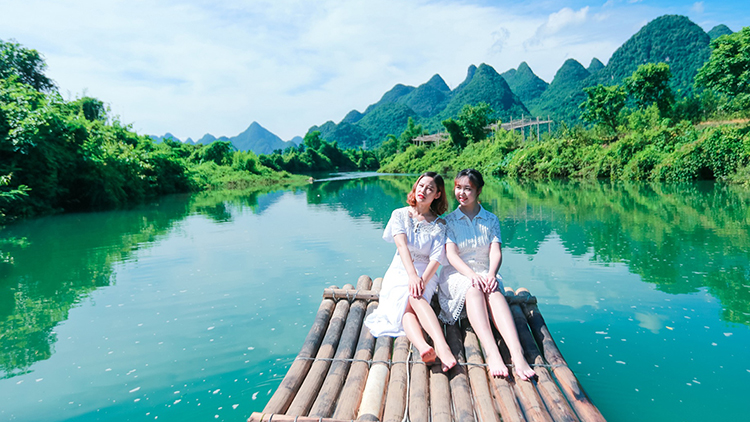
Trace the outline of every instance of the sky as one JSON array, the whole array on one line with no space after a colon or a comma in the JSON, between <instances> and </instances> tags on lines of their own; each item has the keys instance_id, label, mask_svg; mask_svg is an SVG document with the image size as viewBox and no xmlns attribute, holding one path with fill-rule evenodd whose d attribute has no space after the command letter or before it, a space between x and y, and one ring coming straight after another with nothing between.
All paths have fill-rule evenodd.
<instances>
[{"instance_id":1,"label":"sky","mask_svg":"<svg viewBox=\"0 0 750 422\"><path fill-rule=\"evenodd\" d=\"M554 1L537 0L522 2L482 0L403 1L357 0L250 0L183 0L0 0L0 41L13 40L42 54L48 66L46 72L67 100L91 95L107 103L115 116L141 134L162 135L168 132L183 140L191 136L195 141L208 132L215 136L236 136L255 121L284 140L304 135L310 127L331 120L337 123L352 109L362 111L398 83L417 87L438 73L452 89L462 82L470 65L489 64L501 73L526 61L535 73L549 83L565 60L572 57L587 67L594 56L606 64L614 51L648 22L664 14L683 14L707 31L722 22L735 32L750 24L750 2L733 0L690 2L662 0Z\"/></svg>"}]
</instances>

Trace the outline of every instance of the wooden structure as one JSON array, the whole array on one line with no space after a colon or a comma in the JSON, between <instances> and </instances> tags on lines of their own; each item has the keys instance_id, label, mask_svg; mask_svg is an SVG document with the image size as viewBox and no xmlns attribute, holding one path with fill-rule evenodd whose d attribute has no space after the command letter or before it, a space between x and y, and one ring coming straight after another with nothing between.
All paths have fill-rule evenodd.
<instances>
[{"instance_id":1,"label":"wooden structure","mask_svg":"<svg viewBox=\"0 0 750 422\"><path fill-rule=\"evenodd\" d=\"M529 138L535 131L539 142L540 138L540 125L544 124L548 125L548 133L551 132L551 125L553 121L548 116L547 120L540 120L540 117L533 118L522 116L520 120L514 120L511 118L510 122L500 124L499 127L507 131L515 131L516 129L520 130L525 141L526 137L526 128L529 128ZM497 130L499 124L495 124L490 127L493 130ZM537 127L534 132L533 127Z\"/></svg>"},{"instance_id":2,"label":"wooden structure","mask_svg":"<svg viewBox=\"0 0 750 422\"><path fill-rule=\"evenodd\" d=\"M495 378L489 376L477 337L467 324L446 326L446 337L459 364L446 373L442 373L440 364L425 365L405 337L393 338L387 337L373 338L363 321L377 306L380 278L373 283L368 276L360 276L356 288L347 284L342 290L334 287L326 289L314 322L300 352L276 391L262 412L253 413L247 422L275 421L326 422L359 420L397 422L407 420L414 422L465 421L497 422L544 421L604 421L603 416L591 402L560 353L538 309L535 298L524 289L506 289L506 294L526 357L537 373L537 378L529 381L514 381L513 377ZM510 362L505 345L500 343L501 351L506 362Z\"/></svg>"},{"instance_id":3,"label":"wooden structure","mask_svg":"<svg viewBox=\"0 0 750 422\"><path fill-rule=\"evenodd\" d=\"M441 143L446 141L450 139L447 133L441 132L443 133L438 133L429 135L425 135L413 138L411 141L413 144L421 146L427 143L434 143L435 146L437 146Z\"/></svg>"}]
</instances>

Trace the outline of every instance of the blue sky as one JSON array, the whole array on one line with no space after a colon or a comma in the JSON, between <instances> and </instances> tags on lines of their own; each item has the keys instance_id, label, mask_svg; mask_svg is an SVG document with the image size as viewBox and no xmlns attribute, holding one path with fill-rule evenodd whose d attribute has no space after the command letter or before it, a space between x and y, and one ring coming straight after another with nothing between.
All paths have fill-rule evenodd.
<instances>
[{"instance_id":1,"label":"blue sky","mask_svg":"<svg viewBox=\"0 0 750 422\"><path fill-rule=\"evenodd\" d=\"M550 1L513 2L484 0L402 1L355 0L341 1L272 0L266 1L0 0L0 40L14 40L43 54L48 64L47 74L56 81L64 98L94 96L109 104L113 113L140 133L161 135L168 131L180 138L198 139L204 134L234 136L255 121L286 140L328 120L339 122L350 109L363 110L396 84L420 85L438 72L452 89L464 79L468 65L486 63L502 73L525 60L538 75L549 82L565 60L572 57L587 67L594 56L606 64L614 50L652 19L665 14L684 14L707 31L722 22L735 31L750 24L750 2L742 1Z\"/></svg>"}]
</instances>

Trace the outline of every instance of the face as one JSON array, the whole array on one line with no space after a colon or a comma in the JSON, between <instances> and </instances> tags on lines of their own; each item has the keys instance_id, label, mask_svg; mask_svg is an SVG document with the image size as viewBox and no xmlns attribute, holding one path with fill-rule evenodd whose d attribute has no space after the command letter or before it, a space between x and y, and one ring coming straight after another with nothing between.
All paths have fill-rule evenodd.
<instances>
[{"instance_id":1,"label":"face","mask_svg":"<svg viewBox=\"0 0 750 422\"><path fill-rule=\"evenodd\" d=\"M463 206L473 206L477 201L477 199L481 191L477 189L471 184L469 177L464 176L455 180L454 193L459 204Z\"/></svg>"},{"instance_id":2,"label":"face","mask_svg":"<svg viewBox=\"0 0 750 422\"><path fill-rule=\"evenodd\" d=\"M433 178L428 176L423 176L418 182L415 191L415 199L419 202L425 202L431 204L433 200L438 198L440 194L438 190L437 186Z\"/></svg>"}]
</instances>

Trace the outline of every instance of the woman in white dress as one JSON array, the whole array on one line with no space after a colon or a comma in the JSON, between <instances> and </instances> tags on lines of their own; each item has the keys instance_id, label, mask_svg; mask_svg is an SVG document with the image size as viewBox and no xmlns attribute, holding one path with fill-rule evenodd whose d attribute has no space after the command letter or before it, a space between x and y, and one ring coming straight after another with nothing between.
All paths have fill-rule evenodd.
<instances>
[{"instance_id":1,"label":"woman in white dress","mask_svg":"<svg viewBox=\"0 0 750 422\"><path fill-rule=\"evenodd\" d=\"M424 363L433 363L436 358L440 359L444 372L456 365L456 360L447 344L440 324L429 303L437 288L436 271L445 259L445 223L437 217L446 211L448 206L443 179L435 172L427 172L420 176L407 197L408 206L394 210L384 232L383 239L396 244L397 251L384 277L377 310L365 319L365 324L376 338L382 335L395 337L405 335L418 350ZM428 344L423 334L423 328L433 340L434 348Z\"/></svg>"},{"instance_id":2,"label":"woman in white dress","mask_svg":"<svg viewBox=\"0 0 750 422\"><path fill-rule=\"evenodd\" d=\"M490 325L490 317L507 344L517 376L524 381L536 375L525 359L511 313L503 293L502 279L498 272L502 261L500 225L497 217L483 208L478 201L484 183L481 173L473 169L466 169L457 174L454 184L454 192L459 205L457 209L445 217L447 228L446 253L449 264L444 267L441 273L439 297L441 307L440 320L452 325L458 320L465 308L467 316L483 347L491 375L504 377L508 375L508 370L501 356Z\"/></svg>"}]
</instances>

